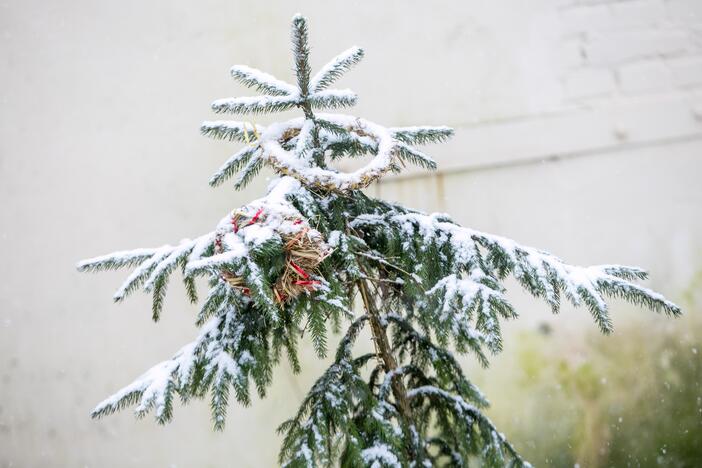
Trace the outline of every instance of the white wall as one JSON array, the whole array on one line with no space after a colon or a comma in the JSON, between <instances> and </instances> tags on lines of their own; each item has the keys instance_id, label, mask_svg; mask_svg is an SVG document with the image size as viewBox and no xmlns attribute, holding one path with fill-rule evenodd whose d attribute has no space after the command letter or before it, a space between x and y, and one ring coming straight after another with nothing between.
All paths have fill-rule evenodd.
<instances>
[{"instance_id":1,"label":"white wall","mask_svg":"<svg viewBox=\"0 0 702 468\"><path fill-rule=\"evenodd\" d=\"M128 412L95 423L87 415L94 404L160 359L164 359L195 334L193 307L186 305L180 286L173 286L160 324L150 323L148 297L136 297L117 307L109 299L124 274L80 275L73 270L77 259L114 250L170 242L208 230L224 213L261 193L264 179L242 193L206 187L207 177L235 147L199 137L198 122L210 118L209 101L244 91L227 77L230 64L246 63L285 78L291 74L287 24L298 9L310 18L313 60L316 65L356 42L367 49L367 59L341 83L360 93L356 114L388 125L447 124L456 127L456 138L442 147L428 148L443 168L436 176L416 173L384 182L369 191L428 210L443 210L476 229L505 234L552 251L574 263L638 263L652 270L652 285L676 299L702 270L702 192L698 184L702 170L702 2L695 0L436 2L330 2L156 1L27 1L0 4L0 220L0 466L271 466L279 445L273 428L290 415L321 364L313 360L300 379L281 368L269 399L244 409L232 406L225 433L211 433L206 401L176 409L174 423L162 429L149 420L135 422ZM584 312L552 319L532 302L516 297L527 316L521 327L540 320L591 327Z\"/></svg>"}]
</instances>

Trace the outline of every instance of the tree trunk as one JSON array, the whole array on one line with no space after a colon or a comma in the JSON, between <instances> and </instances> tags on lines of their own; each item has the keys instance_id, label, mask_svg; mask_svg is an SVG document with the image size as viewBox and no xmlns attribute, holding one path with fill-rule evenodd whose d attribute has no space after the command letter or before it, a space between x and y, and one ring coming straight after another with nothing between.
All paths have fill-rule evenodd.
<instances>
[{"instance_id":1,"label":"tree trunk","mask_svg":"<svg viewBox=\"0 0 702 468\"><path fill-rule=\"evenodd\" d=\"M398 368L397 362L392 354L390 345L385 330L381 324L381 317L373 299L370 296L365 280L359 280L358 285L365 308L368 314L372 333L378 355L382 361L386 374L395 370ZM408 426L413 424L413 420L411 410L407 396L407 391L402 379L401 375L395 375L392 379L391 385L398 409L404 421Z\"/></svg>"}]
</instances>

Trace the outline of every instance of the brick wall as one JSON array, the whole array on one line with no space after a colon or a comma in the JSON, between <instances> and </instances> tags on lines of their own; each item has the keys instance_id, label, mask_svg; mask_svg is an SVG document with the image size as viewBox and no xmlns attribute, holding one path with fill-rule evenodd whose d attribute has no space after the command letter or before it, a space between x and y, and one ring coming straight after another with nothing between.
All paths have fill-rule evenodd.
<instances>
[{"instance_id":1,"label":"brick wall","mask_svg":"<svg viewBox=\"0 0 702 468\"><path fill-rule=\"evenodd\" d=\"M631 0L621 1L579 2L563 6L558 9L562 34L562 77L564 84L566 101L585 102L599 98L624 98L655 93L686 94L702 84L702 3L693 1Z\"/></svg>"},{"instance_id":2,"label":"brick wall","mask_svg":"<svg viewBox=\"0 0 702 468\"><path fill-rule=\"evenodd\" d=\"M478 91L469 91L458 109L452 109L442 121L458 128L456 140L435 152L442 168L449 172L499 164L522 163L526 160L536 161L555 156L561 157L637 145L702 137L702 3L695 0L580 0L551 1L530 3L530 8L498 11L494 16L470 12L479 24L474 38L481 46L481 54L492 55L493 61L478 60L479 54L471 54L471 42L467 40L456 47L466 50L463 67L468 87ZM455 93L439 90L440 98L456 99ZM522 20L512 25L503 15L519 16ZM500 73L499 68L512 68L510 75Z\"/></svg>"}]
</instances>

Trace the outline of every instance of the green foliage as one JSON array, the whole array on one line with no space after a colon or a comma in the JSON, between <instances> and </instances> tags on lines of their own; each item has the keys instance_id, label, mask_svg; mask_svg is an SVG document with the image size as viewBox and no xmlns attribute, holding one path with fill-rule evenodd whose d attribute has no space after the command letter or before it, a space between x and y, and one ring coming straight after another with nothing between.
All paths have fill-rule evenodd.
<instances>
[{"instance_id":1,"label":"green foliage","mask_svg":"<svg viewBox=\"0 0 702 468\"><path fill-rule=\"evenodd\" d=\"M311 69L309 61L309 55L308 32L307 22L305 18L298 14L293 17L292 24L291 42L292 41L294 61L298 87L301 92L301 95L306 96L309 92L309 84Z\"/></svg>"},{"instance_id":2,"label":"green foliage","mask_svg":"<svg viewBox=\"0 0 702 468\"><path fill-rule=\"evenodd\" d=\"M153 410L159 424L172 419L174 399L209 398L215 429L223 429L229 399L249 405L251 384L262 398L271 382L273 369L285 354L294 373L302 368L297 352L300 340L307 337L320 359L327 355L330 331L341 332L360 304L365 312L348 325L331 365L309 391L296 415L278 428L284 436L279 461L286 466L468 466L475 461L487 467L529 466L485 415L487 400L467 377L449 349L472 354L486 367L489 354L502 350L501 322L518 316L506 298L503 280L511 274L527 292L546 301L556 313L562 296L589 309L604 333L613 328L604 296L616 297L674 316L681 310L661 296L632 282L646 276L640 269L611 265L574 267L547 253L504 238L461 227L445 215L427 215L366 196L360 190L340 188L351 175L328 170L326 163L345 156L373 155L381 159L371 179L408 162L431 170L437 167L433 159L409 145L442 142L454 133L449 127L413 127L385 129L369 122L315 114L315 109L347 107L357 102L355 93L327 88L364 56L356 46L338 55L311 78L307 21L297 14L291 23L296 87L250 67L238 65L231 69L234 79L266 95L215 100L214 111L246 114L301 109L305 118L292 124L265 127L238 122L205 122L200 129L206 136L249 144L229 159L209 180L213 187L236 175L235 188L244 187L272 157L266 152L292 153L303 170L295 177L280 177L267 195L246 207L252 222L241 226L233 216L224 217L215 231L173 246L121 252L81 262L80 271L135 268L114 297L118 301L140 288L153 294L153 319L159 319L170 275L180 266L189 300L196 302L195 278L204 277L211 285L195 322L203 328L196 340L96 407L95 418L135 404L138 417ZM314 287L283 302L272 289L287 267L284 233L296 232L302 222L332 249L305 283ZM354 357L353 345L364 326L371 330L376 352ZM341 182L326 188L312 177L322 171L338 176ZM242 285L227 282L234 276Z\"/></svg>"},{"instance_id":3,"label":"green foliage","mask_svg":"<svg viewBox=\"0 0 702 468\"><path fill-rule=\"evenodd\" d=\"M435 161L420 151L413 148L405 144L398 144L398 155L401 161L405 161L429 170L435 170L437 166Z\"/></svg>"},{"instance_id":4,"label":"green foliage","mask_svg":"<svg viewBox=\"0 0 702 468\"><path fill-rule=\"evenodd\" d=\"M259 169L254 169L260 165L260 160L257 156L261 149L247 146L235 154L228 160L224 164L211 178L209 182L211 186L218 186L225 180L235 175L243 170L242 175L237 182L237 188L245 186L248 181Z\"/></svg>"},{"instance_id":5,"label":"green foliage","mask_svg":"<svg viewBox=\"0 0 702 468\"><path fill-rule=\"evenodd\" d=\"M278 431L286 435L280 453L280 461L290 466L323 466L332 465L342 447L344 440L336 434L346 434L350 438L359 433L352 416L358 404L367 406L372 397L353 360L350 349L367 317L364 316L356 320L349 328L338 349L335 361L317 381L303 401L297 415L279 426Z\"/></svg>"},{"instance_id":6,"label":"green foliage","mask_svg":"<svg viewBox=\"0 0 702 468\"><path fill-rule=\"evenodd\" d=\"M453 129L449 127L436 127L423 126L419 127L397 128L389 129L395 138L407 144L417 144L440 143L447 141L454 133Z\"/></svg>"},{"instance_id":7,"label":"green foliage","mask_svg":"<svg viewBox=\"0 0 702 468\"><path fill-rule=\"evenodd\" d=\"M483 388L501 403L490 410L492 420L510 436L519 452L537 465L606 467L637 466L695 467L702 458L702 450L697 437L702 427L700 396L702 378L701 341L702 323L692 313L679 322L667 323L657 318L637 319L617 328L616 339L588 333L578 337L567 331L565 335L532 331L519 334L500 368L475 378L486 381ZM562 350L570 347L578 352L563 355Z\"/></svg>"},{"instance_id":8,"label":"green foliage","mask_svg":"<svg viewBox=\"0 0 702 468\"><path fill-rule=\"evenodd\" d=\"M215 121L213 122L204 122L201 126L201 133L205 136L217 139L221 139L231 141L236 141L244 143L251 143L263 129L263 127L253 124L245 122Z\"/></svg>"},{"instance_id":9,"label":"green foliage","mask_svg":"<svg viewBox=\"0 0 702 468\"><path fill-rule=\"evenodd\" d=\"M343 52L333 59L312 78L312 91L316 92L324 90L348 71L364 57L364 50L355 46Z\"/></svg>"}]
</instances>

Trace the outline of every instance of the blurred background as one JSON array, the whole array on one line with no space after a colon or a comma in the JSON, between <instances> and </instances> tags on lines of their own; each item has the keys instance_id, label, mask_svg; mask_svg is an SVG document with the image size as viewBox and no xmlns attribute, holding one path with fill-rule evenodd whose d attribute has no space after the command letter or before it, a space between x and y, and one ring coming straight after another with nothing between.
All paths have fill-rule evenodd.
<instances>
[{"instance_id":1,"label":"blurred background","mask_svg":"<svg viewBox=\"0 0 702 468\"><path fill-rule=\"evenodd\" d=\"M465 368L494 404L489 415L535 466L702 466L702 160L702 2L695 0L559 0L334 2L164 1L0 1L0 467L274 467L279 441L274 428L294 412L314 377L327 365L307 351L302 374L294 377L286 365L279 366L269 397L246 408L231 406L225 432L213 433L207 401L176 408L174 422L163 428L149 418L136 422L129 410L98 422L88 418L93 405L193 339L195 308L186 303L181 286L174 280L160 324L150 322L149 297L137 295L117 307L110 298L127 272L80 276L73 267L79 259L122 249L162 245L209 231L224 213L262 195L270 175L264 172L246 191L235 193L230 185L212 190L206 179L237 147L200 137L199 122L214 118L208 106L212 100L245 92L228 77L229 66L241 62L290 80L289 20L297 10L310 18L313 63L318 66L354 43L366 48L366 59L339 84L357 91L361 99L353 113L388 126L446 124L457 130L450 143L426 149L440 162L437 173L411 171L370 188L367 192L429 211L446 211L460 223L548 250L575 264L617 263L639 265L652 272L647 284L682 305L686 316L674 321L615 301L611 307L617 332L602 338L586 310L565 309L557 317L509 283L521 319L506 326L505 349L486 370L465 358Z\"/></svg>"}]
</instances>

